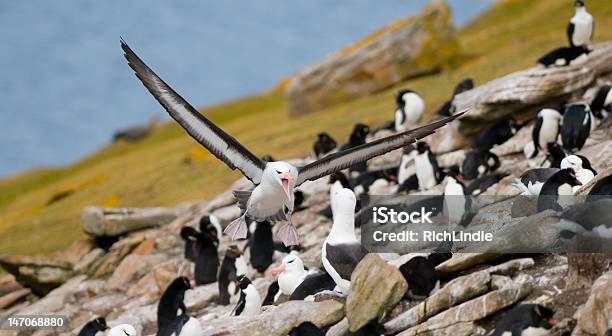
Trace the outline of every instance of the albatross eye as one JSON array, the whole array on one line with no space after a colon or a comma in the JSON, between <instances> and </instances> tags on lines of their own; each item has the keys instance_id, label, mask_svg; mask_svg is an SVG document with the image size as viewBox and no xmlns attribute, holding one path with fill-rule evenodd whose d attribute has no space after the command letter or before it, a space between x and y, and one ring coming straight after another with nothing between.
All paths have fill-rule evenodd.
<instances>
[{"instance_id":1,"label":"albatross eye","mask_svg":"<svg viewBox=\"0 0 612 336\"><path fill-rule=\"evenodd\" d=\"M275 171L279 174L282 174L282 172L278 170Z\"/></svg>"}]
</instances>

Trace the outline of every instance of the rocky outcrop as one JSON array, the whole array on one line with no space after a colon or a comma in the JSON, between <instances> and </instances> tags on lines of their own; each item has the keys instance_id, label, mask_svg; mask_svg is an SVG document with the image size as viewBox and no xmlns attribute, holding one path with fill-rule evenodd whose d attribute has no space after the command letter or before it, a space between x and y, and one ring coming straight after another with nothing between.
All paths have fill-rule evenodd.
<instances>
[{"instance_id":1,"label":"rocky outcrop","mask_svg":"<svg viewBox=\"0 0 612 336\"><path fill-rule=\"evenodd\" d=\"M177 217L177 210L169 208L145 208L141 209L131 208L104 208L91 206L84 209L82 215L82 227L84 232L95 237L108 236L117 236L129 232L149 227L166 225L172 221Z\"/></svg>"},{"instance_id":2,"label":"rocky outcrop","mask_svg":"<svg viewBox=\"0 0 612 336\"><path fill-rule=\"evenodd\" d=\"M310 322L320 327L326 327L342 319L344 314L343 309L343 305L333 300L320 302L290 301L275 307L272 307L258 316L249 318L245 317L232 317L210 321L202 322L203 328L203 334L208 336L219 335L272 336L285 336L294 328L306 321Z\"/></svg>"},{"instance_id":3,"label":"rocky outcrop","mask_svg":"<svg viewBox=\"0 0 612 336\"><path fill-rule=\"evenodd\" d=\"M578 322L572 336L584 336L605 335L606 331L612 328L612 271L606 273L596 280L591 289L591 293L587 302L579 312Z\"/></svg>"},{"instance_id":4,"label":"rocky outcrop","mask_svg":"<svg viewBox=\"0 0 612 336\"><path fill-rule=\"evenodd\" d=\"M32 289L37 294L44 295L53 289L61 285L73 276L72 265L69 263L47 258L38 257L16 256L0 257L0 265L8 272L14 275L19 282L25 286Z\"/></svg>"},{"instance_id":5,"label":"rocky outcrop","mask_svg":"<svg viewBox=\"0 0 612 336\"><path fill-rule=\"evenodd\" d=\"M381 258L374 254L368 254L356 267L351 276L351 288L346 303L346 314L349 325L349 330L353 332L357 331L371 320L376 318L381 319L385 316L386 312L399 302L406 292L408 288L408 284L399 270L395 267L387 263Z\"/></svg>"},{"instance_id":6,"label":"rocky outcrop","mask_svg":"<svg viewBox=\"0 0 612 336\"><path fill-rule=\"evenodd\" d=\"M317 63L300 71L291 78L286 91L288 99L288 110L291 115L298 115L314 111L340 102L370 94L379 91L405 79L438 71L453 58L457 57L459 46L449 7L444 1L435 1L428 6L418 16L401 20L383 28L353 45L344 48L326 57Z\"/></svg>"}]
</instances>

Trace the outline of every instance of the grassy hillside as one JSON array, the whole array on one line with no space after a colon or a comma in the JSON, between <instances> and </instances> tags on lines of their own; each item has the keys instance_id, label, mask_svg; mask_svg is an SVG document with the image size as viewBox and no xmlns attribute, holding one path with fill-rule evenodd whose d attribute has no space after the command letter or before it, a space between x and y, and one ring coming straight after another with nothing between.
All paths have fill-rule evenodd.
<instances>
[{"instance_id":1,"label":"grassy hillside","mask_svg":"<svg viewBox=\"0 0 612 336\"><path fill-rule=\"evenodd\" d=\"M0 254L41 254L57 251L84 237L80 229L80 211L86 205L121 206L171 206L185 201L208 198L225 189L239 176L202 149L174 123L166 123L160 127L146 140L136 144L123 143L110 145L68 167L56 169L39 169L0 181ZM282 93L272 92L200 110L259 155L268 154L263 150L268 150L279 160L308 154L315 134L325 129L342 142L346 137L357 120L375 125L391 118L394 105L392 95L400 87L409 87L421 93L426 101L428 113L432 113L447 98L455 83L467 76L473 77L478 84L517 70L532 66L537 58L549 49L566 43L565 32L566 22L573 13L572 2L565 0L534 1L530 0L505 0L495 5L489 11L461 30L460 37L466 60L459 66L436 75L410 81L374 95L298 118L288 118ZM612 40L612 3L608 0L590 0L587 7L596 19L595 41ZM50 199L66 194L64 198L49 204ZM171 82L172 74L161 74Z\"/></svg>"}]
</instances>

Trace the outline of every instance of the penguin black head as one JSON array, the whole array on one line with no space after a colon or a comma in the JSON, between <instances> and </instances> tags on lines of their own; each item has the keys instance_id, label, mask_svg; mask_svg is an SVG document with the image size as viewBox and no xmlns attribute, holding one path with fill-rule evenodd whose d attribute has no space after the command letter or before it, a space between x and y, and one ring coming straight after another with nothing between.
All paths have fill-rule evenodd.
<instances>
[{"instance_id":1,"label":"penguin black head","mask_svg":"<svg viewBox=\"0 0 612 336\"><path fill-rule=\"evenodd\" d=\"M416 93L415 91L407 89L405 89L398 91L396 94L396 102L398 107L402 107L405 105L405 101L403 100L403 96L408 93Z\"/></svg>"},{"instance_id":2,"label":"penguin black head","mask_svg":"<svg viewBox=\"0 0 612 336\"><path fill-rule=\"evenodd\" d=\"M109 329L109 328L104 317L98 317L96 318L90 322L98 331L103 331Z\"/></svg>"},{"instance_id":3,"label":"penguin black head","mask_svg":"<svg viewBox=\"0 0 612 336\"><path fill-rule=\"evenodd\" d=\"M421 154L422 154L430 150L429 146L426 142L420 141L416 143L416 148L418 153Z\"/></svg>"},{"instance_id":4,"label":"penguin black head","mask_svg":"<svg viewBox=\"0 0 612 336\"><path fill-rule=\"evenodd\" d=\"M295 208L299 208L303 203L305 199L305 197L303 192L299 190L295 190L294 193L294 206Z\"/></svg>"},{"instance_id":5,"label":"penguin black head","mask_svg":"<svg viewBox=\"0 0 612 336\"><path fill-rule=\"evenodd\" d=\"M169 286L167 290L172 289L179 291L184 291L192 288L191 284L188 278L184 276L182 276L173 280L173 281Z\"/></svg>"},{"instance_id":6,"label":"penguin black head","mask_svg":"<svg viewBox=\"0 0 612 336\"><path fill-rule=\"evenodd\" d=\"M273 157L271 155L267 154L263 156L260 158L264 161L269 162L273 162L275 161Z\"/></svg>"},{"instance_id":7,"label":"penguin black head","mask_svg":"<svg viewBox=\"0 0 612 336\"><path fill-rule=\"evenodd\" d=\"M575 7L584 7L585 5L584 1L582 0L576 0L575 3Z\"/></svg>"},{"instance_id":8,"label":"penguin black head","mask_svg":"<svg viewBox=\"0 0 612 336\"><path fill-rule=\"evenodd\" d=\"M554 176L556 175L560 182L570 184L568 185L575 186L582 185L582 184L577 178L575 172L570 168L566 168L568 169L562 169L557 173Z\"/></svg>"},{"instance_id":9,"label":"penguin black head","mask_svg":"<svg viewBox=\"0 0 612 336\"><path fill-rule=\"evenodd\" d=\"M246 275L241 275L236 277L235 282L236 286L240 288L241 290L245 290L252 282L250 280Z\"/></svg>"},{"instance_id":10,"label":"penguin black head","mask_svg":"<svg viewBox=\"0 0 612 336\"><path fill-rule=\"evenodd\" d=\"M368 127L367 125L360 123L359 123L355 125L353 131L352 136L359 137L357 138L365 140L370 131L369 125Z\"/></svg>"},{"instance_id":11,"label":"penguin black head","mask_svg":"<svg viewBox=\"0 0 612 336\"><path fill-rule=\"evenodd\" d=\"M203 215L200 220L199 225L200 232L208 234L210 237L218 239L217 234L217 229L213 223L208 215Z\"/></svg>"},{"instance_id":12,"label":"penguin black head","mask_svg":"<svg viewBox=\"0 0 612 336\"><path fill-rule=\"evenodd\" d=\"M330 175L329 184L333 184L338 181L340 182L343 188L349 188L350 190L350 185L348 180L345 174L341 172L337 172Z\"/></svg>"},{"instance_id":13,"label":"penguin black head","mask_svg":"<svg viewBox=\"0 0 612 336\"><path fill-rule=\"evenodd\" d=\"M335 142L330 135L326 132L322 132L317 135L317 136L318 141L325 142L323 143Z\"/></svg>"},{"instance_id":14,"label":"penguin black head","mask_svg":"<svg viewBox=\"0 0 612 336\"><path fill-rule=\"evenodd\" d=\"M447 176L451 177L460 182L463 181L463 177L460 171L460 169L458 165L454 165L450 167L449 167L446 173L447 175Z\"/></svg>"},{"instance_id":15,"label":"penguin black head","mask_svg":"<svg viewBox=\"0 0 612 336\"><path fill-rule=\"evenodd\" d=\"M459 94L470 90L474 88L474 83L473 79L469 78L466 78L460 82L456 85L453 92L453 96L455 96Z\"/></svg>"},{"instance_id":16,"label":"penguin black head","mask_svg":"<svg viewBox=\"0 0 612 336\"><path fill-rule=\"evenodd\" d=\"M188 240L193 237L197 236L198 233L196 229L192 227L188 226L183 226L185 227L181 228L180 235L184 240Z\"/></svg>"}]
</instances>

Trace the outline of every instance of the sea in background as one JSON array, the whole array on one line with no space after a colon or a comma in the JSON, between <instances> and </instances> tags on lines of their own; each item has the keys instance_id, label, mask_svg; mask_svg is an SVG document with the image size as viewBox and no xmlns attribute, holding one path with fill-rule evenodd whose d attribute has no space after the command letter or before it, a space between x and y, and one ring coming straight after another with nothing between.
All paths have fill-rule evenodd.
<instances>
[{"instance_id":1,"label":"sea in background","mask_svg":"<svg viewBox=\"0 0 612 336\"><path fill-rule=\"evenodd\" d=\"M345 45L352 43L388 23L418 13L428 0L306 0L296 1L278 0L248 1L244 0L176 1L147 0L123 1L68 0L64 1L31 0L21 1L0 0L0 177L12 175L24 169L68 164L109 142L115 130L135 124L143 124L154 111L166 118L160 107L135 78L123 59L119 44L120 35L163 78L195 106L203 106L259 92L271 87L280 79ZM449 0L457 26L463 25L488 7L495 0Z\"/></svg>"}]
</instances>

